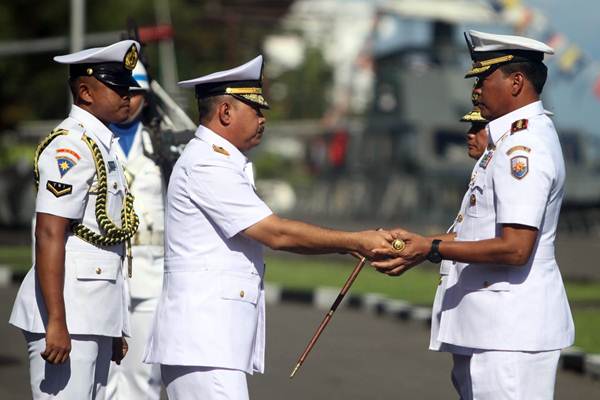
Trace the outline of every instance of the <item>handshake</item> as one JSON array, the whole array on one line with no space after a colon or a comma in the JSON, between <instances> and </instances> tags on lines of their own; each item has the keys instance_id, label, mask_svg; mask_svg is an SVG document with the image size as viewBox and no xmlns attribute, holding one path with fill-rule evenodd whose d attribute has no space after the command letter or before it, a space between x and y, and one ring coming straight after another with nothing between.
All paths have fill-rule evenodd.
<instances>
[{"instance_id":1,"label":"handshake","mask_svg":"<svg viewBox=\"0 0 600 400\"><path fill-rule=\"evenodd\" d=\"M371 261L371 265L380 272L384 273L391 276L396 276L400 275L407 270L419 264L425 260L431 248L431 238L424 237L400 228L395 228L388 230L382 229L356 232L359 245L357 252Z\"/></svg>"}]
</instances>

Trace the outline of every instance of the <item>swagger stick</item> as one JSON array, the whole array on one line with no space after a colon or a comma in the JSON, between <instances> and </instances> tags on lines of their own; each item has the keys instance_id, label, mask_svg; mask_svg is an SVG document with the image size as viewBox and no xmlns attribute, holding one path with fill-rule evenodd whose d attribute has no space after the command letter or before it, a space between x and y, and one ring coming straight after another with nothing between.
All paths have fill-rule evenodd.
<instances>
[{"instance_id":1,"label":"swagger stick","mask_svg":"<svg viewBox=\"0 0 600 400\"><path fill-rule=\"evenodd\" d=\"M289 378L292 379L301 366L312 349L323 331L331 319L334 313L363 267L366 261L366 258L355 252L351 252L350 254L359 259L357 264L344 285L330 309L317 329L305 349L291 373ZM399 252L405 248L406 244L402 239L395 239L392 243L392 247Z\"/></svg>"},{"instance_id":2,"label":"swagger stick","mask_svg":"<svg viewBox=\"0 0 600 400\"><path fill-rule=\"evenodd\" d=\"M304 351L300 357L289 378L292 379L316 343L319 337L331 319L334 313L363 267L367 258L361 256L356 253L349 253L360 259L341 290L333 304L314 334Z\"/></svg>"}]
</instances>

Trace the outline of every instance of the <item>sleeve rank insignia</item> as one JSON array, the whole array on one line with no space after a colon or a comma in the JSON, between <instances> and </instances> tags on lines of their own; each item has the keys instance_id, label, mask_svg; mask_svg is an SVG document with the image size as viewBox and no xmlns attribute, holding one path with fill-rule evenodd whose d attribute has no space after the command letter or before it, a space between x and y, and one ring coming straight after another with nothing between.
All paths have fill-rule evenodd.
<instances>
[{"instance_id":1,"label":"sleeve rank insignia","mask_svg":"<svg viewBox=\"0 0 600 400\"><path fill-rule=\"evenodd\" d=\"M226 156L228 156L230 155L228 151L222 147L221 146L217 146L213 144L212 147L215 152L222 154Z\"/></svg>"},{"instance_id":2,"label":"sleeve rank insignia","mask_svg":"<svg viewBox=\"0 0 600 400\"><path fill-rule=\"evenodd\" d=\"M528 125L528 120L526 119L521 119L514 122L513 123L511 127L511 135L519 131L527 129Z\"/></svg>"},{"instance_id":3,"label":"sleeve rank insignia","mask_svg":"<svg viewBox=\"0 0 600 400\"><path fill-rule=\"evenodd\" d=\"M72 192L72 185L58 182L54 181L48 180L46 185L46 189L52 193L56 198L71 194Z\"/></svg>"}]
</instances>

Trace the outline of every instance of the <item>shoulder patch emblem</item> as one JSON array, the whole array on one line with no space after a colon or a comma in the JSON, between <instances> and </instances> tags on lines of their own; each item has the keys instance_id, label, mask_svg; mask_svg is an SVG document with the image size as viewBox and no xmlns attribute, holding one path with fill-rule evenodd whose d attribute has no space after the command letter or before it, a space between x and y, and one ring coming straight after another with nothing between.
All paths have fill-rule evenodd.
<instances>
[{"instance_id":1,"label":"shoulder patch emblem","mask_svg":"<svg viewBox=\"0 0 600 400\"><path fill-rule=\"evenodd\" d=\"M230 155L228 151L222 147L221 146L217 146L213 144L212 147L215 152L222 154L226 156L228 156Z\"/></svg>"},{"instance_id":2,"label":"shoulder patch emblem","mask_svg":"<svg viewBox=\"0 0 600 400\"><path fill-rule=\"evenodd\" d=\"M58 182L54 181L48 180L46 185L46 189L52 193L56 198L71 194L72 192L72 185Z\"/></svg>"},{"instance_id":3,"label":"shoulder patch emblem","mask_svg":"<svg viewBox=\"0 0 600 400\"><path fill-rule=\"evenodd\" d=\"M519 131L527 129L528 124L528 120L526 119L521 119L514 122L513 123L511 127L511 134L513 134Z\"/></svg>"},{"instance_id":4,"label":"shoulder patch emblem","mask_svg":"<svg viewBox=\"0 0 600 400\"><path fill-rule=\"evenodd\" d=\"M518 179L522 179L527 175L528 171L528 156L516 156L511 158L510 162L511 168L511 174L514 178Z\"/></svg>"},{"instance_id":5,"label":"shoulder patch emblem","mask_svg":"<svg viewBox=\"0 0 600 400\"><path fill-rule=\"evenodd\" d=\"M70 149L66 148L60 148L56 150L57 155L56 156L57 163L60 175L62 177L77 164L77 161L81 159L78 153Z\"/></svg>"},{"instance_id":6,"label":"shoulder patch emblem","mask_svg":"<svg viewBox=\"0 0 600 400\"><path fill-rule=\"evenodd\" d=\"M530 151L532 150L528 147L520 145L519 145L511 147L508 151L507 149L506 155L509 155L516 151L522 151L528 153L532 152Z\"/></svg>"}]
</instances>

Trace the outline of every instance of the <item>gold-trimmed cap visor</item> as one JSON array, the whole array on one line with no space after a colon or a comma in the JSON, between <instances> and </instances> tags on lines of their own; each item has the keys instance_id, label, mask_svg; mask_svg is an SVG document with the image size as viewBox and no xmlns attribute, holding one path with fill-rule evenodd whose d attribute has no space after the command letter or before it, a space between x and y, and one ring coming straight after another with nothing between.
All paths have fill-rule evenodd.
<instances>
[{"instance_id":1,"label":"gold-trimmed cap visor","mask_svg":"<svg viewBox=\"0 0 600 400\"><path fill-rule=\"evenodd\" d=\"M231 69L215 72L198 78L177 82L180 87L194 87L197 99L221 95L231 95L241 100L263 108L269 108L268 104L264 98L262 92L262 83L263 57L260 55L246 63Z\"/></svg>"},{"instance_id":2,"label":"gold-trimmed cap visor","mask_svg":"<svg viewBox=\"0 0 600 400\"><path fill-rule=\"evenodd\" d=\"M544 54L554 54L553 49L546 44L530 38L520 36L508 35L501 35L470 30L465 33L465 38L473 63L472 67L465 75L466 78L476 76L490 72L496 67L503 64L519 62L530 62L539 63L543 62Z\"/></svg>"},{"instance_id":3,"label":"gold-trimmed cap visor","mask_svg":"<svg viewBox=\"0 0 600 400\"><path fill-rule=\"evenodd\" d=\"M478 122L485 123L490 122L481 116L480 109L476 107L468 113L463 116L460 120L462 122Z\"/></svg>"},{"instance_id":4,"label":"gold-trimmed cap visor","mask_svg":"<svg viewBox=\"0 0 600 400\"><path fill-rule=\"evenodd\" d=\"M262 108L269 109L268 103L263 96L263 92L259 81L235 81L233 82L212 83L200 84L195 86L196 97L199 99L209 97L223 95L231 95L242 101L256 105Z\"/></svg>"}]
</instances>

